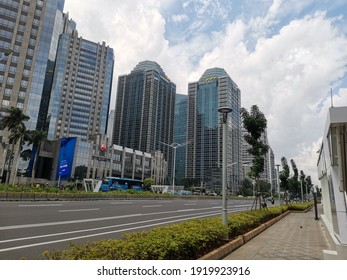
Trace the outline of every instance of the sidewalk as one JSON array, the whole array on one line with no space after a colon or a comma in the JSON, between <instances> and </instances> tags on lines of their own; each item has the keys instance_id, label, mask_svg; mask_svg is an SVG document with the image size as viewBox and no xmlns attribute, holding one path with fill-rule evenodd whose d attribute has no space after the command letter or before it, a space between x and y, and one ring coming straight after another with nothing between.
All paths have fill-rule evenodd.
<instances>
[{"instance_id":1,"label":"sidewalk","mask_svg":"<svg viewBox=\"0 0 347 280\"><path fill-rule=\"evenodd\" d=\"M325 235L324 228L320 220L315 220L314 208L311 208L307 213L301 213L293 212L287 215L279 221L230 254L223 258L226 260L323 260L323 249L330 249L328 241ZM321 213L322 209L321 205L318 205L318 214Z\"/></svg>"}]
</instances>

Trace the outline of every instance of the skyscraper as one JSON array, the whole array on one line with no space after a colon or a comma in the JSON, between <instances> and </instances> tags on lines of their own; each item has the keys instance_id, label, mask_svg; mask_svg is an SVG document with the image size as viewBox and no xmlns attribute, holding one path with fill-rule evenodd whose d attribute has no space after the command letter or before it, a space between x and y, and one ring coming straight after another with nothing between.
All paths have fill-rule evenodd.
<instances>
[{"instance_id":1,"label":"skyscraper","mask_svg":"<svg viewBox=\"0 0 347 280\"><path fill-rule=\"evenodd\" d=\"M72 33L64 33L60 36L57 53L56 63L51 94L50 109L50 121L48 138L52 140L64 137L78 137L84 140L88 140L91 135L100 134L106 134L109 106L111 91L114 62L114 56L113 49L103 43L95 43L79 37L75 29Z\"/></svg>"},{"instance_id":2,"label":"skyscraper","mask_svg":"<svg viewBox=\"0 0 347 280\"><path fill-rule=\"evenodd\" d=\"M41 101L44 89L45 75L49 69L49 64L53 62L55 58L58 37L64 27L64 19L63 14L64 0L38 1L22 0L12 1L0 0L0 52L12 49L14 53L0 61L0 117L6 116L9 108L14 107L21 109L24 114L30 117L30 120L26 122L26 128L30 130L37 129L39 121L39 116ZM9 132L0 127L0 138L2 145L0 145L0 154L5 156L0 156L0 174L3 174L7 152L9 148L8 142ZM19 167L23 172L28 167L24 165Z\"/></svg>"},{"instance_id":3,"label":"skyscraper","mask_svg":"<svg viewBox=\"0 0 347 280\"><path fill-rule=\"evenodd\" d=\"M185 167L186 153L186 149L185 145L188 145L187 138L187 115L188 95L176 94L175 112L174 135L174 142L175 142L183 146L178 146L176 153L175 168L175 178L177 184L182 184L182 179L185 178Z\"/></svg>"},{"instance_id":4,"label":"skyscraper","mask_svg":"<svg viewBox=\"0 0 347 280\"><path fill-rule=\"evenodd\" d=\"M138 64L130 74L119 76L118 80L113 137L113 144L119 145L149 153L156 150L162 151L165 159L169 164L169 173L171 169L171 160L172 148L168 146L172 143L174 122L176 85L168 78L158 63L151 61L143 61Z\"/></svg>"},{"instance_id":5,"label":"skyscraper","mask_svg":"<svg viewBox=\"0 0 347 280\"><path fill-rule=\"evenodd\" d=\"M187 145L186 175L189 178L194 179L208 190L221 190L222 184L222 114L218 112L218 108L225 107L231 108L232 112L228 114L227 125L227 180L228 190L235 193L238 189L241 181L242 162L241 161L241 125L240 112L241 100L240 91L237 85L232 80L223 68L213 68L205 71L198 82L189 83L188 88L188 115L187 138L192 143Z\"/></svg>"},{"instance_id":6,"label":"skyscraper","mask_svg":"<svg viewBox=\"0 0 347 280\"><path fill-rule=\"evenodd\" d=\"M264 169L259 178L261 180L269 183L272 184L273 175L275 166L274 163L274 156L272 151L270 147L268 152L264 157ZM254 155L253 157L248 151L251 147L251 145L249 144L243 139L242 144L242 153L243 171L244 177L249 177L248 173L250 172L250 169L253 164ZM267 129L261 136L261 140L264 144L268 145ZM242 139L247 134L248 134L247 130L243 127L242 128ZM270 161L271 157L272 159L272 164Z\"/></svg>"}]
</instances>

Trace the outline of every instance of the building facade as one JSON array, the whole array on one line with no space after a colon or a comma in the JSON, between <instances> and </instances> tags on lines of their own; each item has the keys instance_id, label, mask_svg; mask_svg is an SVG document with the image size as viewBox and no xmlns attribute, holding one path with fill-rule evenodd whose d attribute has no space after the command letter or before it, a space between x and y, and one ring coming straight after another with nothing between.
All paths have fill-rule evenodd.
<instances>
[{"instance_id":1,"label":"building facade","mask_svg":"<svg viewBox=\"0 0 347 280\"><path fill-rule=\"evenodd\" d=\"M176 94L175 116L174 133L174 143L177 143L178 145L176 149L175 170L175 177L176 185L181 185L182 181L185 177L186 150L185 146L190 144L187 140L187 115L188 95Z\"/></svg>"},{"instance_id":2,"label":"building facade","mask_svg":"<svg viewBox=\"0 0 347 280\"><path fill-rule=\"evenodd\" d=\"M232 112L228 114L227 123L227 181L228 191L232 193L236 193L240 187L242 177L241 146L241 120L240 115L241 99L240 90L223 68L213 68L206 70L198 82L189 83L188 87L187 140L192 142L186 148L186 177L196 181L208 191L215 190L220 191L222 186L222 114L218 112L218 108L225 107L231 108Z\"/></svg>"},{"instance_id":3,"label":"building facade","mask_svg":"<svg viewBox=\"0 0 347 280\"><path fill-rule=\"evenodd\" d=\"M156 184L163 184L167 174L167 162L164 160L163 155L159 150L152 153L148 153L124 147L118 145L106 146L107 138L103 134L93 135L88 141L75 137L66 137L56 140L44 143L40 152L40 157L48 159L45 166L41 166L39 170L50 174L49 181L56 181L65 182L71 178L78 180L89 179L101 179L109 176L143 180L146 178L152 178ZM40 179L35 180L40 182Z\"/></svg>"},{"instance_id":4,"label":"building facade","mask_svg":"<svg viewBox=\"0 0 347 280\"><path fill-rule=\"evenodd\" d=\"M269 194L273 188L274 190L276 186L275 166L274 163L274 155L271 148L269 147L269 149L266 155L264 155L264 171L260 174L260 178L259 179L268 183L271 184L271 188L269 190ZM248 133L246 129L242 127L242 135L243 133L242 140L242 154L243 170L243 174L245 178L250 178L248 174L251 170L252 163L253 159L253 157L248 151L248 150L251 146L244 140L244 136ZM264 143L264 144L269 145L268 142L267 131L265 131L261 136L260 140Z\"/></svg>"},{"instance_id":5,"label":"building facade","mask_svg":"<svg viewBox=\"0 0 347 280\"><path fill-rule=\"evenodd\" d=\"M86 140L92 135L99 134L106 134L112 83L113 70L114 66L114 56L113 49L106 45L105 42L99 43L92 42L79 37L75 29L72 33L64 33L60 35L57 53L56 63L51 94L49 110L50 114L48 139L52 140L64 137L77 137Z\"/></svg>"},{"instance_id":6,"label":"building facade","mask_svg":"<svg viewBox=\"0 0 347 280\"><path fill-rule=\"evenodd\" d=\"M9 49L13 50L11 55L0 61L0 91L4 94L0 94L0 118L7 115L8 109L12 107L21 109L24 114L31 118L25 123L27 130L33 130L38 129L41 118L40 112L41 106L41 101L45 91L44 86L46 73L50 71L54 63L59 34L63 31L65 20L63 14L64 0L40 1L21 0L13 1L0 0L0 51L4 52ZM9 151L9 134L8 129L0 128L0 138L2 145L0 145L0 153L5 156L0 157L0 172L5 178L5 174L11 166L7 167ZM13 164L14 169L11 173L11 177L16 177L16 169L21 170L21 174L26 174L28 167L29 161L24 161L19 167L15 158Z\"/></svg>"},{"instance_id":7,"label":"building facade","mask_svg":"<svg viewBox=\"0 0 347 280\"><path fill-rule=\"evenodd\" d=\"M169 181L172 176L172 149L169 145L173 142L175 104L176 86L166 75L160 66L156 62L150 61L143 61L138 64L130 74L119 76L118 81L113 134L112 143L118 145L150 153L159 149L164 154L164 158L169 164Z\"/></svg>"},{"instance_id":8,"label":"building facade","mask_svg":"<svg viewBox=\"0 0 347 280\"><path fill-rule=\"evenodd\" d=\"M322 220L326 231L331 250L323 250L325 259L334 259L347 260L347 168L347 107L331 107L329 110L324 131L322 144L319 152L319 156L317 165L318 169L318 177L320 181L320 187L314 186L313 192L317 192L317 188L321 188L322 197L323 213L319 214Z\"/></svg>"}]
</instances>

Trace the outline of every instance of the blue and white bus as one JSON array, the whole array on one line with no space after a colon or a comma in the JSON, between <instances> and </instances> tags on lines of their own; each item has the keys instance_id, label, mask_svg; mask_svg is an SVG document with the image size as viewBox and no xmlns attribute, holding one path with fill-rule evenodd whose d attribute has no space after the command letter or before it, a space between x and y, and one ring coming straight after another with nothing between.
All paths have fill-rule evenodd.
<instances>
[{"instance_id":1,"label":"blue and white bus","mask_svg":"<svg viewBox=\"0 0 347 280\"><path fill-rule=\"evenodd\" d=\"M128 190L130 189L139 191L143 191L143 181L134 179L123 178L115 177L107 177L102 180L102 182L100 190L104 192L120 190Z\"/></svg>"}]
</instances>

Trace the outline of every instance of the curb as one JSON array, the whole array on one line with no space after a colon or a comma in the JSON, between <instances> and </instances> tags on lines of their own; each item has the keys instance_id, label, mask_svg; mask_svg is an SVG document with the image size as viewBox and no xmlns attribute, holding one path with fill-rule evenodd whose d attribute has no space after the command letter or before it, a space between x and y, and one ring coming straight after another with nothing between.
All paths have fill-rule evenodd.
<instances>
[{"instance_id":1,"label":"curb","mask_svg":"<svg viewBox=\"0 0 347 280\"><path fill-rule=\"evenodd\" d=\"M292 211L287 211L269 221L246 233L237 237L226 244L206 254L197 260L220 260L237 249L242 246L246 243L271 226L289 214Z\"/></svg>"},{"instance_id":2,"label":"curb","mask_svg":"<svg viewBox=\"0 0 347 280\"><path fill-rule=\"evenodd\" d=\"M238 236L238 237L234 239L226 244L217 249L214 250L198 259L199 260L217 260L221 259L227 255L240 247L245 243L243 238L242 236Z\"/></svg>"}]
</instances>

